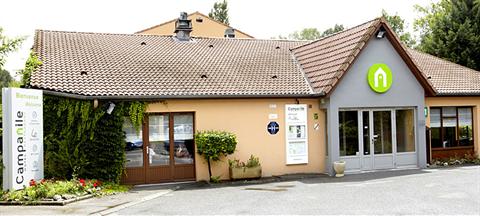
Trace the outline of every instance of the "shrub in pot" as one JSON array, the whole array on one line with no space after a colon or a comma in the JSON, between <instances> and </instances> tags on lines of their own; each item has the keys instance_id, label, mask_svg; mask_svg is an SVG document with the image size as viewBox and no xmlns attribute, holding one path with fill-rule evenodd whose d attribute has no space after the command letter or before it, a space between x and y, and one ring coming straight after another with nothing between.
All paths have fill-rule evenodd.
<instances>
[{"instance_id":1,"label":"shrub in pot","mask_svg":"<svg viewBox=\"0 0 480 216\"><path fill-rule=\"evenodd\" d=\"M223 157L233 153L236 147L237 141L235 134L229 132L223 131L200 131L195 134L195 142L197 146L197 152L207 161L209 173L209 177L211 182L216 182L220 181L218 176L212 177L211 162L219 161Z\"/></svg>"},{"instance_id":2,"label":"shrub in pot","mask_svg":"<svg viewBox=\"0 0 480 216\"><path fill-rule=\"evenodd\" d=\"M245 179L260 178L262 173L261 166L259 160L259 158L254 156L255 155L251 155L249 161L248 159L247 163L241 161L237 159L231 160L229 160L229 164L230 178L235 180L238 179Z\"/></svg>"}]
</instances>

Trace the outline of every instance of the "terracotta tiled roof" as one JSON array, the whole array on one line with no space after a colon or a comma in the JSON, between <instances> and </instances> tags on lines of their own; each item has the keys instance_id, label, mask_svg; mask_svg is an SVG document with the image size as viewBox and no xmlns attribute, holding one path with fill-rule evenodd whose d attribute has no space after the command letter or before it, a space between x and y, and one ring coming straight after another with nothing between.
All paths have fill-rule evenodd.
<instances>
[{"instance_id":1,"label":"terracotta tiled roof","mask_svg":"<svg viewBox=\"0 0 480 216\"><path fill-rule=\"evenodd\" d=\"M43 62L42 66L32 74L31 83L33 87L67 93L88 96L176 97L227 96L309 96L329 94L376 31L381 27L388 32L387 37L422 85L430 95L480 95L480 72L410 49L405 49L383 19L379 18L333 35L312 42L250 39L196 38L191 42L180 42L170 36L65 32L40 30L36 32L34 50Z\"/></svg>"},{"instance_id":2,"label":"terracotta tiled roof","mask_svg":"<svg viewBox=\"0 0 480 216\"><path fill-rule=\"evenodd\" d=\"M89 96L196 96L214 95L225 96L254 96L311 95L312 91L289 49L306 43L298 41L239 39L194 38L192 42L180 42L170 36L139 35L129 34L107 34L49 31L37 30L35 38L34 50L44 64L32 74L31 83L32 87Z\"/></svg>"},{"instance_id":3,"label":"terracotta tiled roof","mask_svg":"<svg viewBox=\"0 0 480 216\"><path fill-rule=\"evenodd\" d=\"M365 23L325 38L320 39L296 48L292 50L301 66L312 87L316 93L329 93L341 77L347 70L349 66L354 60L360 51L374 32L380 23L380 19L376 19Z\"/></svg>"},{"instance_id":4,"label":"terracotta tiled roof","mask_svg":"<svg viewBox=\"0 0 480 216\"><path fill-rule=\"evenodd\" d=\"M438 95L480 95L480 72L451 62L434 56L411 49L407 50L413 59L422 71L424 73L428 76L432 84L437 91Z\"/></svg>"}]
</instances>

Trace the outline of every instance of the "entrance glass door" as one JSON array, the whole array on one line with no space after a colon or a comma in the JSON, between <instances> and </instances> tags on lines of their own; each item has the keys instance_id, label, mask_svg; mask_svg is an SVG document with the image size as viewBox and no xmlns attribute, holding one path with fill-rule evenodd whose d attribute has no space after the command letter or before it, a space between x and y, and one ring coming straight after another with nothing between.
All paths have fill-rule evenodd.
<instances>
[{"instance_id":1,"label":"entrance glass door","mask_svg":"<svg viewBox=\"0 0 480 216\"><path fill-rule=\"evenodd\" d=\"M171 153L170 142L171 138L170 133L170 114L153 114L148 116L148 142L145 149L147 158L145 160L147 177L146 180L147 183L155 183L157 182L168 181L172 179L171 170Z\"/></svg>"},{"instance_id":2,"label":"entrance glass door","mask_svg":"<svg viewBox=\"0 0 480 216\"><path fill-rule=\"evenodd\" d=\"M387 169L417 166L416 139L416 126L415 110L411 108L391 108L389 109L347 109L339 111L339 152L340 160L346 161L348 171L365 171L377 169Z\"/></svg>"},{"instance_id":3,"label":"entrance glass door","mask_svg":"<svg viewBox=\"0 0 480 216\"><path fill-rule=\"evenodd\" d=\"M173 116L173 140L174 144L172 148L171 156L174 162L174 169L173 174L175 180L194 180L195 178L194 153L195 155L194 144L194 132L193 113L174 113Z\"/></svg>"},{"instance_id":4,"label":"entrance glass door","mask_svg":"<svg viewBox=\"0 0 480 216\"><path fill-rule=\"evenodd\" d=\"M394 160L393 155L394 149L393 149L392 126L392 110L380 110L378 111L372 111L373 120L370 129L372 133L371 142L371 149L373 149L373 161L374 169L383 169L394 168Z\"/></svg>"},{"instance_id":5,"label":"entrance glass door","mask_svg":"<svg viewBox=\"0 0 480 216\"><path fill-rule=\"evenodd\" d=\"M147 173L146 183L152 183L172 181L191 180L195 180L194 149L194 141L193 137L194 133L193 113L164 113L160 114L150 114L148 120L148 144L146 150L147 159L145 159Z\"/></svg>"}]
</instances>

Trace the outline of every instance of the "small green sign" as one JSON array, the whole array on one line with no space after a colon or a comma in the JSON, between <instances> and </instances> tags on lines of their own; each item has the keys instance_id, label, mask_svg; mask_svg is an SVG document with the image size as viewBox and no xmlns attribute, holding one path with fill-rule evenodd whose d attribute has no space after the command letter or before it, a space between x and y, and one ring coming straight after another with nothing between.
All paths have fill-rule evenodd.
<instances>
[{"instance_id":1,"label":"small green sign","mask_svg":"<svg viewBox=\"0 0 480 216\"><path fill-rule=\"evenodd\" d=\"M369 69L367 76L368 83L371 89L376 92L379 93L384 93L389 90L392 84L392 78L393 80L392 74L390 69L387 65L382 63L377 63L379 64L373 64Z\"/></svg>"}]
</instances>

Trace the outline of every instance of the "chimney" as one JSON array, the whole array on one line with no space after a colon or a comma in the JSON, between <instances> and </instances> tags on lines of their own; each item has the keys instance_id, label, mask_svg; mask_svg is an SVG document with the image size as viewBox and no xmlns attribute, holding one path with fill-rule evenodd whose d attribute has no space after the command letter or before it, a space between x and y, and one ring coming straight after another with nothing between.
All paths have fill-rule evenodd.
<instances>
[{"instance_id":1,"label":"chimney","mask_svg":"<svg viewBox=\"0 0 480 216\"><path fill-rule=\"evenodd\" d=\"M229 27L230 28L225 29L224 37L227 38L235 38L235 30L233 28Z\"/></svg>"},{"instance_id":2,"label":"chimney","mask_svg":"<svg viewBox=\"0 0 480 216\"><path fill-rule=\"evenodd\" d=\"M192 31L192 27L191 20L188 20L187 18L187 14L186 12L182 12L181 11L180 16L175 23L175 28L176 26L174 33L176 34L176 38L181 41L190 41L190 32Z\"/></svg>"}]
</instances>

